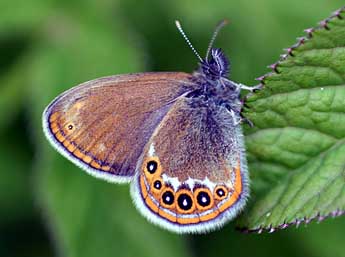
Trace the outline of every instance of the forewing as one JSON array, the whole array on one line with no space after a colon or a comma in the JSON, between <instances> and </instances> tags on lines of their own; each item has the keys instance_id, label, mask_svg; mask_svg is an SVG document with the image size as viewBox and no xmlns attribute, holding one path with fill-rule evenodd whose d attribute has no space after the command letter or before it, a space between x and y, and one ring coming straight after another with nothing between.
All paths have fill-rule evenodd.
<instances>
[{"instance_id":1,"label":"forewing","mask_svg":"<svg viewBox=\"0 0 345 257\"><path fill-rule=\"evenodd\" d=\"M128 182L134 174L137 161L154 130L166 114L176 98L185 93L191 85L190 75L183 73L143 73L106 77L90 81L77 86L61 94L46 108L43 114L43 125L46 136L55 148L63 155L92 175L114 182Z\"/></svg>"},{"instance_id":2,"label":"forewing","mask_svg":"<svg viewBox=\"0 0 345 257\"><path fill-rule=\"evenodd\" d=\"M175 103L157 128L148 143L137 167L138 171L132 186L132 195L138 207L145 216L153 222L178 233L193 232L205 232L220 226L234 217L243 207L249 192L248 185L247 169L241 129L239 124L235 124L234 119L226 109L215 105L199 104L192 98L181 97Z\"/></svg>"}]
</instances>

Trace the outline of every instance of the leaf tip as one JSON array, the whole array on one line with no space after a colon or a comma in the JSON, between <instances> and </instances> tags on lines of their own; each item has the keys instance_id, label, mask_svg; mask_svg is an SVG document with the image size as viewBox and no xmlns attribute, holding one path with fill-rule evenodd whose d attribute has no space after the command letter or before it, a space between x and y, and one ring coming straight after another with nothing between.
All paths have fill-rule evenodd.
<instances>
[{"instance_id":1,"label":"leaf tip","mask_svg":"<svg viewBox=\"0 0 345 257\"><path fill-rule=\"evenodd\" d=\"M335 17L340 18L338 19L343 19L343 17L341 15L342 12L345 11L345 6L339 9L334 12L333 12L332 16Z\"/></svg>"},{"instance_id":2,"label":"leaf tip","mask_svg":"<svg viewBox=\"0 0 345 257\"><path fill-rule=\"evenodd\" d=\"M267 67L272 69L274 72L279 73L278 69L277 69L279 62L275 62L277 63L274 63L270 65L267 66Z\"/></svg>"},{"instance_id":3,"label":"leaf tip","mask_svg":"<svg viewBox=\"0 0 345 257\"><path fill-rule=\"evenodd\" d=\"M258 81L263 84L264 84L264 80L266 76L265 75L261 76L254 79Z\"/></svg>"},{"instance_id":4,"label":"leaf tip","mask_svg":"<svg viewBox=\"0 0 345 257\"><path fill-rule=\"evenodd\" d=\"M321 27L322 28L327 29L325 30L330 30L330 29L328 25L328 21L329 23L330 19L325 19L321 21L320 20L319 24Z\"/></svg>"},{"instance_id":5,"label":"leaf tip","mask_svg":"<svg viewBox=\"0 0 345 257\"><path fill-rule=\"evenodd\" d=\"M307 33L308 38L312 38L313 32L316 30L313 28L308 28L303 31L306 33Z\"/></svg>"},{"instance_id":6,"label":"leaf tip","mask_svg":"<svg viewBox=\"0 0 345 257\"><path fill-rule=\"evenodd\" d=\"M295 45L288 48L284 49L288 55L292 56L293 57L294 56L293 51L298 45L296 43Z\"/></svg>"}]
</instances>

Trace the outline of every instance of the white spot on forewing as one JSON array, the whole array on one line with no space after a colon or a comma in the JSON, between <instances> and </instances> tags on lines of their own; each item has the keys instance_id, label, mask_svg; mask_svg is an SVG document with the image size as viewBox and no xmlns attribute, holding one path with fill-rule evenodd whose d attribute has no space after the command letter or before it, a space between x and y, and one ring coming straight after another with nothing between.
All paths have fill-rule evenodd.
<instances>
[{"instance_id":1,"label":"white spot on forewing","mask_svg":"<svg viewBox=\"0 0 345 257\"><path fill-rule=\"evenodd\" d=\"M154 144L152 143L149 148L148 154L150 158L151 157L155 155L155 151Z\"/></svg>"}]
</instances>

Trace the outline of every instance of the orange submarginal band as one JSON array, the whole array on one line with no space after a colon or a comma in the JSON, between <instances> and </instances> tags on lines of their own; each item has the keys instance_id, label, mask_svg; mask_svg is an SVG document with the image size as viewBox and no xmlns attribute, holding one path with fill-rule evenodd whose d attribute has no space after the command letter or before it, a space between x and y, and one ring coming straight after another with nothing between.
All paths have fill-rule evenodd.
<instances>
[{"instance_id":1,"label":"orange submarginal band","mask_svg":"<svg viewBox=\"0 0 345 257\"><path fill-rule=\"evenodd\" d=\"M100 168L104 171L110 171L111 167L107 165L103 166Z\"/></svg>"},{"instance_id":2,"label":"orange submarginal band","mask_svg":"<svg viewBox=\"0 0 345 257\"><path fill-rule=\"evenodd\" d=\"M219 212L217 208L214 211L202 216L200 214L200 220L203 221L207 221L211 220L215 218L219 215Z\"/></svg>"},{"instance_id":3,"label":"orange submarginal band","mask_svg":"<svg viewBox=\"0 0 345 257\"><path fill-rule=\"evenodd\" d=\"M66 139L63 143L63 144L68 150L68 147L72 144L67 140Z\"/></svg>"},{"instance_id":4,"label":"orange submarginal band","mask_svg":"<svg viewBox=\"0 0 345 257\"><path fill-rule=\"evenodd\" d=\"M59 117L59 113L57 112L56 112L52 114L51 114L49 118L50 123L51 122L53 122Z\"/></svg>"},{"instance_id":5,"label":"orange submarginal band","mask_svg":"<svg viewBox=\"0 0 345 257\"><path fill-rule=\"evenodd\" d=\"M161 209L159 209L159 215L164 218L172 222L177 222L177 218L175 214L175 216Z\"/></svg>"},{"instance_id":6,"label":"orange submarginal band","mask_svg":"<svg viewBox=\"0 0 345 257\"><path fill-rule=\"evenodd\" d=\"M93 168L97 169L101 169L101 167L97 162L93 160L90 164Z\"/></svg>"},{"instance_id":7,"label":"orange submarginal band","mask_svg":"<svg viewBox=\"0 0 345 257\"><path fill-rule=\"evenodd\" d=\"M142 194L143 199L147 199L146 198L148 194L144 179L142 175L140 175L140 186L141 190L140 190Z\"/></svg>"},{"instance_id":8,"label":"orange submarginal band","mask_svg":"<svg viewBox=\"0 0 345 257\"><path fill-rule=\"evenodd\" d=\"M177 217L177 222L180 224L193 224L198 223L200 222L200 218L199 216L195 217L190 218L192 217L185 218L180 216Z\"/></svg>"},{"instance_id":9,"label":"orange submarginal band","mask_svg":"<svg viewBox=\"0 0 345 257\"><path fill-rule=\"evenodd\" d=\"M141 175L140 178L140 184L142 195L146 204L152 211L157 213L162 217L172 222L176 222L177 221L177 217L167 212L163 209L159 208L159 206L151 199L151 195L148 193L148 189L146 184L145 181L144 175Z\"/></svg>"},{"instance_id":10,"label":"orange submarginal band","mask_svg":"<svg viewBox=\"0 0 345 257\"><path fill-rule=\"evenodd\" d=\"M75 157L87 164L89 164L94 168L98 170L106 171L106 172L111 170L111 168L109 165L105 165L101 166L94 158L90 156L85 154L79 149L60 132L61 131L57 123L55 122L54 122L50 124L50 128L54 135L57 140L61 143L62 143L66 150L73 154ZM56 120L56 117L57 113L55 113L51 116L50 120Z\"/></svg>"},{"instance_id":11,"label":"orange submarginal band","mask_svg":"<svg viewBox=\"0 0 345 257\"><path fill-rule=\"evenodd\" d=\"M50 128L54 134L59 131L59 130L58 126L56 122L50 124Z\"/></svg>"},{"instance_id":12,"label":"orange submarginal band","mask_svg":"<svg viewBox=\"0 0 345 257\"><path fill-rule=\"evenodd\" d=\"M145 202L147 205L152 211L157 213L159 209L157 205L153 202L148 193L147 188L145 181L145 179L141 174L140 176L140 186L142 194L143 197Z\"/></svg>"},{"instance_id":13,"label":"orange submarginal band","mask_svg":"<svg viewBox=\"0 0 345 257\"><path fill-rule=\"evenodd\" d=\"M153 201L150 196L149 194L145 199L146 204L147 204L152 211L158 213L159 209L159 208Z\"/></svg>"},{"instance_id":14,"label":"orange submarginal band","mask_svg":"<svg viewBox=\"0 0 345 257\"><path fill-rule=\"evenodd\" d=\"M237 200L242 192L242 179L241 174L240 165L238 165L235 171L236 173L235 177L236 177L235 185L234 186L234 190L231 196L223 205L219 206L219 211L222 212L224 211L233 205Z\"/></svg>"},{"instance_id":15,"label":"orange submarginal band","mask_svg":"<svg viewBox=\"0 0 345 257\"><path fill-rule=\"evenodd\" d=\"M62 135L60 131L59 131L55 133L55 136L58 141L62 143L65 141L65 137Z\"/></svg>"},{"instance_id":16,"label":"orange submarginal band","mask_svg":"<svg viewBox=\"0 0 345 257\"><path fill-rule=\"evenodd\" d=\"M83 159L82 159L85 163L89 164L92 160L93 159L89 156L84 154Z\"/></svg>"}]
</instances>

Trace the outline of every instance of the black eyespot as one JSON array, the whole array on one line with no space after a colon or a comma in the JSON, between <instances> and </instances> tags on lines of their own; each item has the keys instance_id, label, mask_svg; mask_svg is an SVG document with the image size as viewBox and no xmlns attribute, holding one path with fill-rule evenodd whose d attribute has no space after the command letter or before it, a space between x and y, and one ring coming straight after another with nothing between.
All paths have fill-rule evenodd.
<instances>
[{"instance_id":1,"label":"black eyespot","mask_svg":"<svg viewBox=\"0 0 345 257\"><path fill-rule=\"evenodd\" d=\"M152 174L156 172L158 166L156 161L149 161L147 164L147 168L148 172Z\"/></svg>"},{"instance_id":2,"label":"black eyespot","mask_svg":"<svg viewBox=\"0 0 345 257\"><path fill-rule=\"evenodd\" d=\"M69 124L71 125L68 125L68 129L71 130L73 129L73 125Z\"/></svg>"},{"instance_id":3,"label":"black eyespot","mask_svg":"<svg viewBox=\"0 0 345 257\"><path fill-rule=\"evenodd\" d=\"M193 201L191 197L187 194L184 194L184 193L180 195L179 196L177 200L178 204L181 209L186 211L192 208L193 204Z\"/></svg>"},{"instance_id":4,"label":"black eyespot","mask_svg":"<svg viewBox=\"0 0 345 257\"><path fill-rule=\"evenodd\" d=\"M159 189L157 190L161 189L162 185L161 181L157 180L156 180L153 185L155 189Z\"/></svg>"},{"instance_id":5,"label":"black eyespot","mask_svg":"<svg viewBox=\"0 0 345 257\"><path fill-rule=\"evenodd\" d=\"M216 194L220 197L224 197L225 195L225 191L221 188L220 188L216 190Z\"/></svg>"},{"instance_id":6,"label":"black eyespot","mask_svg":"<svg viewBox=\"0 0 345 257\"><path fill-rule=\"evenodd\" d=\"M174 196L172 192L171 191L167 191L163 193L162 198L163 202L167 205L170 205L174 203Z\"/></svg>"},{"instance_id":7,"label":"black eyespot","mask_svg":"<svg viewBox=\"0 0 345 257\"><path fill-rule=\"evenodd\" d=\"M197 197L197 201L200 206L204 207L208 206L211 202L211 200L209 194L205 192L202 191L198 193Z\"/></svg>"}]
</instances>

